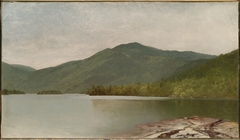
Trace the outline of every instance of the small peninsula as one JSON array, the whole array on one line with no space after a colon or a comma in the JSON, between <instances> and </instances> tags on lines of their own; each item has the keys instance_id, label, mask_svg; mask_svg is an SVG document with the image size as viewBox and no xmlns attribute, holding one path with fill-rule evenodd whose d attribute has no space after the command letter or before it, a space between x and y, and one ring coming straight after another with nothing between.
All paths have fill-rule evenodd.
<instances>
[{"instance_id":1,"label":"small peninsula","mask_svg":"<svg viewBox=\"0 0 240 140\"><path fill-rule=\"evenodd\" d=\"M15 94L25 94L25 92L17 90L13 90L3 89L2 91L2 95L6 95Z\"/></svg>"},{"instance_id":2,"label":"small peninsula","mask_svg":"<svg viewBox=\"0 0 240 140\"><path fill-rule=\"evenodd\" d=\"M64 94L60 91L54 90L45 90L38 92L37 95L44 95L55 94L53 95L60 94Z\"/></svg>"}]
</instances>

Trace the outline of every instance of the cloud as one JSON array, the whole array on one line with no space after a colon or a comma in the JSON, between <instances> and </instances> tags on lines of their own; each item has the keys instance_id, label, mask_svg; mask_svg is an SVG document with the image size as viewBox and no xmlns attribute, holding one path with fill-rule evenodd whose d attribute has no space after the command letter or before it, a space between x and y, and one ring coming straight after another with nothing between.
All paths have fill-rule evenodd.
<instances>
[{"instance_id":1,"label":"cloud","mask_svg":"<svg viewBox=\"0 0 240 140\"><path fill-rule=\"evenodd\" d=\"M2 23L3 31L2 41L3 45L3 61L28 65L38 68L42 68L57 65L67 61L73 60L84 59L105 48L111 48L123 43L136 42L161 49L174 50L189 50L211 54L217 54L226 53L237 48L238 42L237 13L238 15L237 2L194 3L160 2L148 2L144 3L138 2L126 2L122 3L118 2L90 3L86 2L82 3L11 3L4 2L2 8L3 18Z\"/></svg>"}]
</instances>

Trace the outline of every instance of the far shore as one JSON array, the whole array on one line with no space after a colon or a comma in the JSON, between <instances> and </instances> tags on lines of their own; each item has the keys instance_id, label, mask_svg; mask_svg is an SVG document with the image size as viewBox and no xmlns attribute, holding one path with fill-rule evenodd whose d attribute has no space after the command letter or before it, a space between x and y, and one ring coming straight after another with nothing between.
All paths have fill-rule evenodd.
<instances>
[{"instance_id":1,"label":"far shore","mask_svg":"<svg viewBox=\"0 0 240 140\"><path fill-rule=\"evenodd\" d=\"M233 98L217 98L201 97L175 97L169 96L171 97L161 96L141 96L125 95L91 95L80 93L69 93L53 94L50 93L46 94L30 93L25 93L17 94L11 93L13 94L1 94L4 95L74 95L87 96L95 98L104 97L102 98L107 97L140 97L145 98L143 97L150 98L158 98L173 99L185 99L194 100L198 99L209 100L237 100L239 99Z\"/></svg>"}]
</instances>

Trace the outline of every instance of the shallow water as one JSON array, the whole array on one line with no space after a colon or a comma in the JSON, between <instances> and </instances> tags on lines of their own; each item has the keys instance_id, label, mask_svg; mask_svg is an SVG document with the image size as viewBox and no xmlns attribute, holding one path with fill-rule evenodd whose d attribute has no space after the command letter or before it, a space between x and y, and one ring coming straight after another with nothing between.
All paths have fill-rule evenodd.
<instances>
[{"instance_id":1,"label":"shallow water","mask_svg":"<svg viewBox=\"0 0 240 140\"><path fill-rule=\"evenodd\" d=\"M101 138L120 133L124 133L133 129L135 125L164 120L173 118L193 116L220 118L226 119L232 121L237 121L238 100L212 99L180 99L156 97L144 97L122 96L91 96L74 94L60 95L34 95L28 94L26 95L4 95L3 100L2 136L4 138L97 138Z\"/></svg>"}]
</instances>

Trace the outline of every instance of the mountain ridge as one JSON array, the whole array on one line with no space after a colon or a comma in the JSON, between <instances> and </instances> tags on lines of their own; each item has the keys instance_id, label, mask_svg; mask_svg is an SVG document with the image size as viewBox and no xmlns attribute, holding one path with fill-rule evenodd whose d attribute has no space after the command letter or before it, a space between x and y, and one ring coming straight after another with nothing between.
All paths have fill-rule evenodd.
<instances>
[{"instance_id":1,"label":"mountain ridge","mask_svg":"<svg viewBox=\"0 0 240 140\"><path fill-rule=\"evenodd\" d=\"M121 85L142 82L142 83L153 82L163 78L165 78L177 71L178 68L194 60L201 59L210 59L216 57L212 55L208 55L192 52L165 51L151 47L145 46L135 42L135 43L122 44L115 47L111 49L107 48L94 54L91 57L81 60L70 61L59 65L54 67L46 68L38 70L32 72L27 75L19 76L19 82L16 82L11 79L2 82L11 83L11 87L11 88L21 90L27 92L37 92L43 90L47 90L51 89L55 90L59 90L63 92L82 92L93 85ZM5 87L10 87L5 85Z\"/></svg>"},{"instance_id":2,"label":"mountain ridge","mask_svg":"<svg viewBox=\"0 0 240 140\"><path fill-rule=\"evenodd\" d=\"M228 98L237 99L238 95L238 69L239 51L238 49L229 53L223 54L213 59L209 60L204 60L200 59L187 64L178 69L184 69L189 64L191 68L182 73L178 73L166 79L162 79L158 81L152 83L142 84L140 83L121 86L103 86L99 85L93 86L86 91L87 94L92 95L112 95L135 96L154 96L169 97L192 98ZM197 62L201 62L200 66L196 61Z\"/></svg>"}]
</instances>

